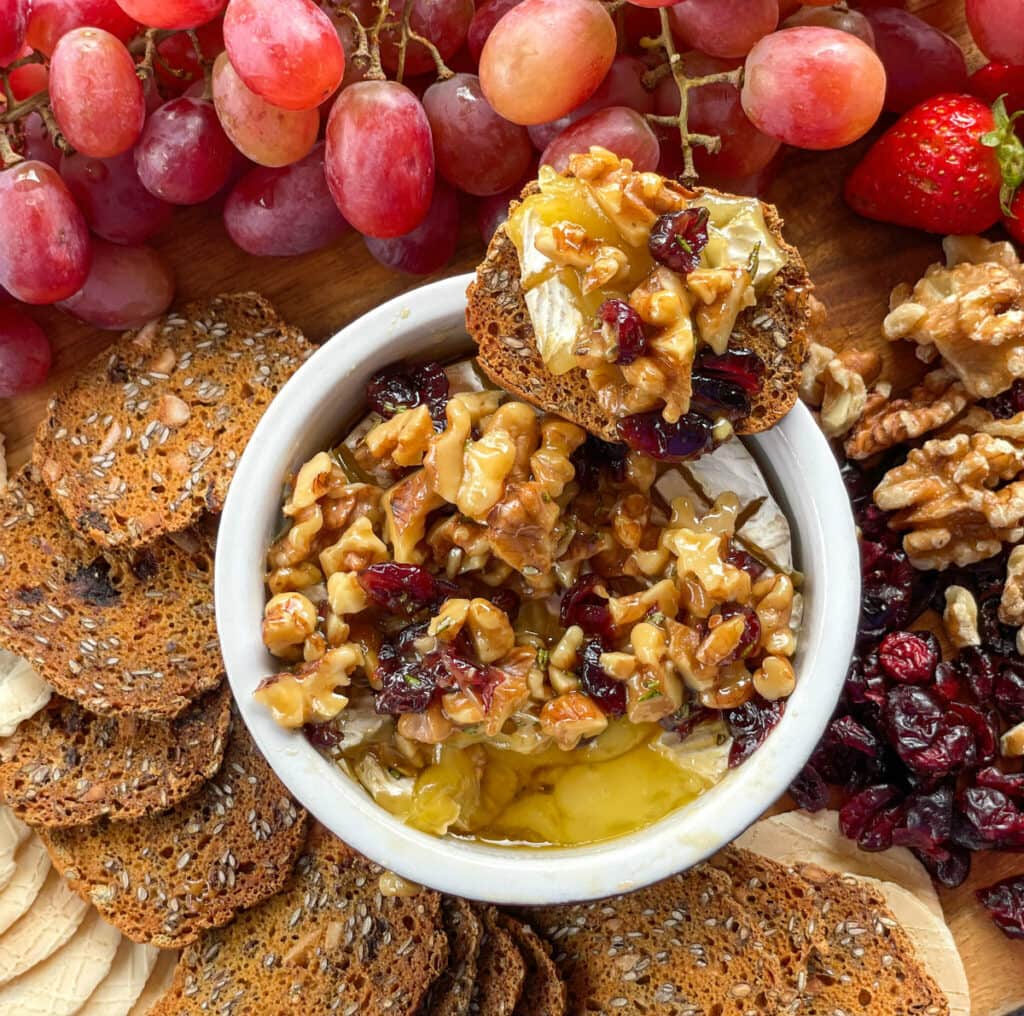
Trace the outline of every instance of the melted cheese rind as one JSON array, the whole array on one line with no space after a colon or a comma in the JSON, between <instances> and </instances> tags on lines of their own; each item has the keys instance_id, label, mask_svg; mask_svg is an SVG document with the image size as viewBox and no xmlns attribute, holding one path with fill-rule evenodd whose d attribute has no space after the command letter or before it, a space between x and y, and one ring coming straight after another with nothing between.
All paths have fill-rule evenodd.
<instances>
[{"instance_id":1,"label":"melted cheese rind","mask_svg":"<svg viewBox=\"0 0 1024 1016\"><path fill-rule=\"evenodd\" d=\"M46 705L53 690L24 659L0 649L0 737L9 737L15 732L20 723L32 716Z\"/></svg>"}]
</instances>

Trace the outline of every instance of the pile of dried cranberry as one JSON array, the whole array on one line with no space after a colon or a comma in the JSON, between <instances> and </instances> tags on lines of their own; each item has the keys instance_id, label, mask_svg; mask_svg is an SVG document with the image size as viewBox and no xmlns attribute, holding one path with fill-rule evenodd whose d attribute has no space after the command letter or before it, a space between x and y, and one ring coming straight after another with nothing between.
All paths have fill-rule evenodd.
<instances>
[{"instance_id":1,"label":"pile of dried cranberry","mask_svg":"<svg viewBox=\"0 0 1024 1016\"><path fill-rule=\"evenodd\" d=\"M911 848L940 884L955 888L967 878L974 850L1024 850L1024 772L1012 771L999 753L999 735L1024 719L1024 660L1015 651L1014 632L998 622L997 609L1006 563L1005 554L970 568L923 574L912 568L885 516L870 502L874 479L848 464L843 469L862 536L863 604L858 646L838 708L820 744L790 790L798 805L813 812L830 804L830 787L842 787L841 829L865 851L880 851L895 845ZM954 583L970 588L978 604L982 647L966 647L953 660L942 661L938 642L932 633L904 630L929 605L941 610L946 587ZM1024 938L1024 875L981 890L978 895L1004 933Z\"/></svg>"}]
</instances>

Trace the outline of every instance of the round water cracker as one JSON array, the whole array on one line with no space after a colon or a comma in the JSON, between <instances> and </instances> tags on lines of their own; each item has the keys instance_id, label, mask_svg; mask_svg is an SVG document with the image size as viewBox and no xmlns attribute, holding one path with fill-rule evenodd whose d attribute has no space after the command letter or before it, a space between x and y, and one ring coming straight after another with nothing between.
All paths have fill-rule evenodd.
<instances>
[{"instance_id":1,"label":"round water cracker","mask_svg":"<svg viewBox=\"0 0 1024 1016\"><path fill-rule=\"evenodd\" d=\"M20 847L30 835L30 830L13 812L9 807L0 803L0 892L11 882L16 870L16 856Z\"/></svg>"},{"instance_id":2,"label":"round water cracker","mask_svg":"<svg viewBox=\"0 0 1024 1016\"><path fill-rule=\"evenodd\" d=\"M171 987L180 954L175 950L159 950L156 962L145 985L127 1016L148 1016Z\"/></svg>"},{"instance_id":3,"label":"round water cracker","mask_svg":"<svg viewBox=\"0 0 1024 1016\"><path fill-rule=\"evenodd\" d=\"M722 872L705 864L623 896L592 902L523 909L520 915L552 944L555 963L566 982L571 1013L655 1013L671 1016L713 1011L722 1016L759 1016L774 1011L775 999L785 981L770 942L765 940L732 895L732 881Z\"/></svg>"},{"instance_id":4,"label":"round water cracker","mask_svg":"<svg viewBox=\"0 0 1024 1016\"><path fill-rule=\"evenodd\" d=\"M815 814L798 811L786 812L763 819L753 825L735 841L735 845L767 857L783 865L812 863L826 869L873 878L903 886L925 904L939 920L944 921L942 907L928 872L907 848L898 847L876 852L865 852L840 832L837 811L824 810Z\"/></svg>"},{"instance_id":5,"label":"round water cracker","mask_svg":"<svg viewBox=\"0 0 1024 1016\"><path fill-rule=\"evenodd\" d=\"M422 1008L423 1016L467 1016L478 967L478 958L484 926L467 901L456 897L443 897L442 910L444 930L448 940L448 965L431 988Z\"/></svg>"},{"instance_id":6,"label":"round water cracker","mask_svg":"<svg viewBox=\"0 0 1024 1016\"><path fill-rule=\"evenodd\" d=\"M43 886L29 908L0 938L0 985L6 984L48 958L69 940L82 923L90 909L86 903L75 895L56 871L51 869Z\"/></svg>"},{"instance_id":7,"label":"round water cracker","mask_svg":"<svg viewBox=\"0 0 1024 1016\"><path fill-rule=\"evenodd\" d=\"M567 1004L566 987L551 957L549 945L537 935L531 927L505 914L500 914L498 919L501 926L508 932L526 964L526 975L522 991L513 1016L564 1016Z\"/></svg>"},{"instance_id":8,"label":"round water cracker","mask_svg":"<svg viewBox=\"0 0 1024 1016\"><path fill-rule=\"evenodd\" d=\"M219 769L224 754L231 713L231 698L226 683L171 721L148 721L132 717L101 717L89 712L77 704L59 697L21 726L16 734L0 746L0 794L21 818L35 826L64 827L83 825L105 816L122 821L164 811L186 798Z\"/></svg>"},{"instance_id":9,"label":"round water cracker","mask_svg":"<svg viewBox=\"0 0 1024 1016\"><path fill-rule=\"evenodd\" d=\"M24 469L13 479L0 506L0 643L23 656L59 693L100 714L131 713L163 720L180 714L196 697L220 684L223 673L214 620L211 553L203 546L194 554L165 539L125 559L108 556L76 539L41 485Z\"/></svg>"},{"instance_id":10,"label":"round water cracker","mask_svg":"<svg viewBox=\"0 0 1024 1016\"><path fill-rule=\"evenodd\" d=\"M77 892L94 904L105 918L133 940L175 949L196 939L203 930L228 923L235 914L276 893L287 880L305 839L306 813L296 807L251 740L243 723L236 715L220 772L189 798L168 811L131 822L112 822L106 819L78 828L39 830L54 863Z\"/></svg>"},{"instance_id":11,"label":"round water cracker","mask_svg":"<svg viewBox=\"0 0 1024 1016\"><path fill-rule=\"evenodd\" d=\"M425 890L413 896L382 896L378 885L382 871L317 825L288 885L277 895L240 915L229 926L208 932L182 954L170 991L152 1011L153 1016L188 1016L218 1012L241 1014L299 1013L314 1016L414 1016L449 956L438 894Z\"/></svg>"},{"instance_id":12,"label":"round water cracker","mask_svg":"<svg viewBox=\"0 0 1024 1016\"><path fill-rule=\"evenodd\" d=\"M82 1006L110 969L122 937L116 929L106 923L94 912L87 916L67 943L44 960L0 988L0 1012L16 1013L20 1016L71 1016L80 1011Z\"/></svg>"},{"instance_id":13,"label":"round water cracker","mask_svg":"<svg viewBox=\"0 0 1024 1016\"><path fill-rule=\"evenodd\" d=\"M24 914L30 909L43 887L51 868L49 857L41 841L36 836L32 836L24 842L16 856L14 872L9 883L0 893L0 936L4 933Z\"/></svg>"},{"instance_id":14,"label":"round water cracker","mask_svg":"<svg viewBox=\"0 0 1024 1016\"><path fill-rule=\"evenodd\" d=\"M118 933L120 943L108 973L96 987L84 1005L78 1011L77 1016L125 1016L136 1002L147 983L160 953L155 947L134 943Z\"/></svg>"},{"instance_id":15,"label":"round water cracker","mask_svg":"<svg viewBox=\"0 0 1024 1016\"><path fill-rule=\"evenodd\" d=\"M124 336L51 399L35 440L34 463L74 530L96 544L107 548L144 546L160 535L185 529L208 511L220 511L237 461L266 406L313 349L300 333L282 323L269 303L255 293L241 293L190 304Z\"/></svg>"},{"instance_id":16,"label":"round water cracker","mask_svg":"<svg viewBox=\"0 0 1024 1016\"><path fill-rule=\"evenodd\" d=\"M10 737L22 722L35 714L49 701L52 691L50 685L45 682L26 661L17 656L0 649L0 738Z\"/></svg>"}]
</instances>

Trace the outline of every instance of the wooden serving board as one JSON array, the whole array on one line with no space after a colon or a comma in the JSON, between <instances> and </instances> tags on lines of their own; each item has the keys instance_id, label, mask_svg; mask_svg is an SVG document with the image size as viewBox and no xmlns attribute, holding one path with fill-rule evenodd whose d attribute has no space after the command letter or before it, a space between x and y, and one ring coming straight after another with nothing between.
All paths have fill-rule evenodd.
<instances>
[{"instance_id":1,"label":"wooden serving board","mask_svg":"<svg viewBox=\"0 0 1024 1016\"><path fill-rule=\"evenodd\" d=\"M890 290L898 281L915 281L927 264L941 257L939 238L860 220L847 209L841 198L841 183L866 146L864 142L849 149L828 153L790 152L770 193L786 221L786 236L801 248L830 316L822 341L836 348L851 346L878 350L885 358L887 377L898 384L914 381L919 366L907 349L896 355L879 333ZM205 207L180 211L156 243L177 272L179 300L210 297L220 292L256 289L268 296L283 316L319 343L372 307L427 280L408 279L382 267L367 254L359 237L351 234L330 250L283 260L252 258L234 247L224 231L216 209ZM1024 942L1011 942L994 927L974 897L974 890L1002 878L1024 873L1024 854L980 854L975 857L972 877L959 890L941 892L947 920L959 944L971 984L974 1016L1024 1016ZM15 468L29 457L32 435L50 390L70 378L109 341L110 333L98 333L48 308L31 312L48 331L57 356L48 388L16 399L0 400L0 433L6 434L9 464ZM957 38L967 49L972 70L983 61L968 36L963 18L963 0L912 0L908 7ZM470 210L455 262L442 275L471 271L483 250Z\"/></svg>"}]
</instances>

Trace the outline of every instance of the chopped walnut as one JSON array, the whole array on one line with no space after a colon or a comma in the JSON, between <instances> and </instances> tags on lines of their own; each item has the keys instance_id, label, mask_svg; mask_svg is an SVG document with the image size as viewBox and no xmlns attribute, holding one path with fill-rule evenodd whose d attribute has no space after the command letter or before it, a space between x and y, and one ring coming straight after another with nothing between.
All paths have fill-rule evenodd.
<instances>
[{"instance_id":1,"label":"chopped walnut","mask_svg":"<svg viewBox=\"0 0 1024 1016\"><path fill-rule=\"evenodd\" d=\"M977 604L971 592L964 587L957 585L950 585L945 592L945 608L943 614L943 623L951 642L955 648L960 649L970 646L977 646L982 644L978 628L978 613Z\"/></svg>"},{"instance_id":2,"label":"chopped walnut","mask_svg":"<svg viewBox=\"0 0 1024 1016\"><path fill-rule=\"evenodd\" d=\"M596 289L608 287L625 278L629 270L629 260L625 252L619 248L590 237L582 226L568 222L561 222L551 227L540 227L533 243L536 249L558 265L567 265L584 269L582 290L585 295Z\"/></svg>"},{"instance_id":3,"label":"chopped walnut","mask_svg":"<svg viewBox=\"0 0 1024 1016\"><path fill-rule=\"evenodd\" d=\"M1001 735L1000 744L1001 754L1006 757L1017 757L1024 756L1024 721L1011 728Z\"/></svg>"},{"instance_id":4,"label":"chopped walnut","mask_svg":"<svg viewBox=\"0 0 1024 1016\"><path fill-rule=\"evenodd\" d=\"M855 460L866 459L897 445L905 443L946 426L964 410L970 399L962 382L948 368L938 368L928 374L906 397L894 399L875 393L869 395L860 419L845 443L846 455Z\"/></svg>"},{"instance_id":5,"label":"chopped walnut","mask_svg":"<svg viewBox=\"0 0 1024 1016\"><path fill-rule=\"evenodd\" d=\"M881 367L880 357L876 353L850 350L837 354L829 348L815 343L810 346L808 359L804 365L800 387L801 398L810 405L820 407L821 427L827 435L834 437L846 433L860 418L868 401L867 386L877 378Z\"/></svg>"},{"instance_id":6,"label":"chopped walnut","mask_svg":"<svg viewBox=\"0 0 1024 1016\"><path fill-rule=\"evenodd\" d=\"M337 716L348 704L348 698L339 692L338 687L350 685L352 672L364 664L362 648L352 643L328 651L317 660L305 664L294 673L282 672L263 679L253 696L270 710L276 722L288 728L296 728L311 722L324 722Z\"/></svg>"},{"instance_id":7,"label":"chopped walnut","mask_svg":"<svg viewBox=\"0 0 1024 1016\"><path fill-rule=\"evenodd\" d=\"M996 245L984 255L995 260L960 261L949 267L938 263L931 265L910 292L905 286L894 291L891 309L883 324L883 334L891 341L907 339L918 343L928 362L937 355L955 372L972 397L991 397L1008 388L1017 377L1024 377L1024 266L1018 262L1011 264L1004 248ZM974 254L984 253L979 247Z\"/></svg>"},{"instance_id":8,"label":"chopped walnut","mask_svg":"<svg viewBox=\"0 0 1024 1016\"><path fill-rule=\"evenodd\" d=\"M607 728L608 722L604 713L592 699L578 691L570 691L546 702L540 713L540 727L542 732L553 739L559 748L566 751L574 749L581 739L596 736Z\"/></svg>"},{"instance_id":9,"label":"chopped walnut","mask_svg":"<svg viewBox=\"0 0 1024 1016\"><path fill-rule=\"evenodd\" d=\"M390 419L382 421L370 430L363 439L366 449L378 460L390 459L396 466L405 467L421 465L434 431L429 409L425 404L416 408L397 413Z\"/></svg>"},{"instance_id":10,"label":"chopped walnut","mask_svg":"<svg viewBox=\"0 0 1024 1016\"><path fill-rule=\"evenodd\" d=\"M383 499L386 538L392 549L394 561L402 563L420 563L425 555L419 545L425 536L427 515L444 504L444 499L429 488L426 470L418 470L397 483L386 493Z\"/></svg>"},{"instance_id":11,"label":"chopped walnut","mask_svg":"<svg viewBox=\"0 0 1024 1016\"><path fill-rule=\"evenodd\" d=\"M536 586L550 575L556 541L555 534L561 512L557 502L551 499L536 480L511 485L502 500L495 504L487 516L488 537L493 553L525 577L530 586Z\"/></svg>"},{"instance_id":12,"label":"chopped walnut","mask_svg":"<svg viewBox=\"0 0 1024 1016\"><path fill-rule=\"evenodd\" d=\"M1006 577L998 611L999 619L1005 624L1019 627L1024 626L1024 545L1013 548L1008 558Z\"/></svg>"},{"instance_id":13,"label":"chopped walnut","mask_svg":"<svg viewBox=\"0 0 1024 1016\"><path fill-rule=\"evenodd\" d=\"M994 421L979 411L978 416L969 415L961 424L966 431L929 440L920 448L910 451L906 463L887 472L873 494L875 502L881 509L895 513L889 521L893 529L907 531L902 545L916 568L941 570L953 564L962 566L996 555L1004 543L1019 541L1024 534L1024 480L1015 480L1024 468L1024 433L1014 439L1009 422Z\"/></svg>"}]
</instances>

